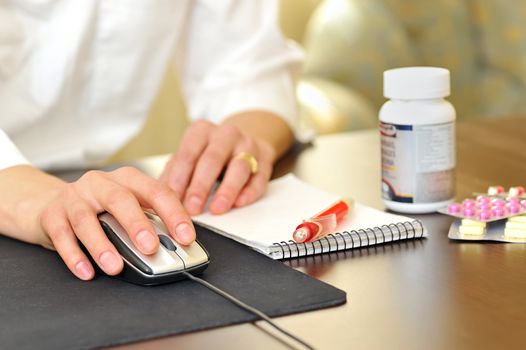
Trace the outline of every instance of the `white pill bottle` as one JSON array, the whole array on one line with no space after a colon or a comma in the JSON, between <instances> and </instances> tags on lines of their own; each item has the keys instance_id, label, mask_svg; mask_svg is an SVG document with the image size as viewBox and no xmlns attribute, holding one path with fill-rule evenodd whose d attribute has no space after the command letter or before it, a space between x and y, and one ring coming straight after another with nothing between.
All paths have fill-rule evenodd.
<instances>
[{"instance_id":1,"label":"white pill bottle","mask_svg":"<svg viewBox=\"0 0 526 350\"><path fill-rule=\"evenodd\" d=\"M380 113L381 156L382 162L382 197L387 208L401 213L430 213L444 207L455 198L455 125L456 113L454 107L444 98L450 95L450 75L448 69L432 67L407 67L384 71L384 96L389 99L381 108Z\"/></svg>"}]
</instances>

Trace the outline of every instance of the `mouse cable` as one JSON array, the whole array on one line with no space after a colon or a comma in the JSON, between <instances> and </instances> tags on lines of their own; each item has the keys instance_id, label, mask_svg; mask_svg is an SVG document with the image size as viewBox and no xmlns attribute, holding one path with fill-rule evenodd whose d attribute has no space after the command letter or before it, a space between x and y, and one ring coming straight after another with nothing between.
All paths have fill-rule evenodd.
<instances>
[{"instance_id":1,"label":"mouse cable","mask_svg":"<svg viewBox=\"0 0 526 350\"><path fill-rule=\"evenodd\" d=\"M310 345L296 336L287 331L273 322L271 318L264 313L257 309L243 302L231 295L217 287L206 281L187 272L183 272L184 275L190 279L202 285L225 298L231 302L235 304L241 308L257 316L262 320L267 322L271 326L278 330L278 331L296 341L304 346L310 350L314 350L314 348Z\"/></svg>"}]
</instances>

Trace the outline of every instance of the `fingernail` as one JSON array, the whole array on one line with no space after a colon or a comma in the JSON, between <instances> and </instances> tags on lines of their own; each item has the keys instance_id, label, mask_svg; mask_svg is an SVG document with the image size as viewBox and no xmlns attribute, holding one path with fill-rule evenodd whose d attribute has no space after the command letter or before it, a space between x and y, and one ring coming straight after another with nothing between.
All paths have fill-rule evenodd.
<instances>
[{"instance_id":1,"label":"fingernail","mask_svg":"<svg viewBox=\"0 0 526 350\"><path fill-rule=\"evenodd\" d=\"M88 280L92 278L94 273L94 271L90 264L84 261L80 261L82 262L78 262L75 266L75 269L79 277L84 280Z\"/></svg>"},{"instance_id":2,"label":"fingernail","mask_svg":"<svg viewBox=\"0 0 526 350\"><path fill-rule=\"evenodd\" d=\"M149 232L145 230L143 230L137 234L136 239L139 244L143 249L144 251L149 252L153 252L155 249L157 245L156 241L153 235Z\"/></svg>"},{"instance_id":3,"label":"fingernail","mask_svg":"<svg viewBox=\"0 0 526 350\"><path fill-rule=\"evenodd\" d=\"M230 208L230 201L224 196L220 196L215 199L214 200L211 206L211 208L214 212L219 213L223 213L229 210Z\"/></svg>"},{"instance_id":4,"label":"fingernail","mask_svg":"<svg viewBox=\"0 0 526 350\"><path fill-rule=\"evenodd\" d=\"M192 228L188 223L180 223L180 224L176 226L175 232L182 244L188 244L192 243L195 239L195 232Z\"/></svg>"},{"instance_id":5,"label":"fingernail","mask_svg":"<svg viewBox=\"0 0 526 350\"><path fill-rule=\"evenodd\" d=\"M185 204L185 206L188 211L190 215L196 215L200 213L201 211L202 202L200 198L194 195L194 196L189 197Z\"/></svg>"},{"instance_id":6,"label":"fingernail","mask_svg":"<svg viewBox=\"0 0 526 350\"><path fill-rule=\"evenodd\" d=\"M106 251L101 254L99 259L105 271L111 273L116 271L119 267L119 261L118 257L112 252L110 251Z\"/></svg>"}]
</instances>

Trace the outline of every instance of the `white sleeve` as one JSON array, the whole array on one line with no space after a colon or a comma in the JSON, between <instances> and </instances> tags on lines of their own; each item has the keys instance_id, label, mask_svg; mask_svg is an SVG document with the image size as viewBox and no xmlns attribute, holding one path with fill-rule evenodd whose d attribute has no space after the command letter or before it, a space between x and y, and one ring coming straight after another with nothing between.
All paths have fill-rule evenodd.
<instances>
[{"instance_id":1,"label":"white sleeve","mask_svg":"<svg viewBox=\"0 0 526 350\"><path fill-rule=\"evenodd\" d=\"M18 149L3 130L0 128L0 170L16 165L29 164L27 160Z\"/></svg>"},{"instance_id":2,"label":"white sleeve","mask_svg":"<svg viewBox=\"0 0 526 350\"><path fill-rule=\"evenodd\" d=\"M303 57L303 51L299 47L283 37L278 24L278 4L276 0L252 0L248 1L236 0L200 0L195 2L191 14L186 40L186 46L179 54L177 62L191 120L204 118L218 123L226 117L235 113L252 109L266 110L280 115L294 130L297 120L297 110L294 77L299 70Z\"/></svg>"}]
</instances>

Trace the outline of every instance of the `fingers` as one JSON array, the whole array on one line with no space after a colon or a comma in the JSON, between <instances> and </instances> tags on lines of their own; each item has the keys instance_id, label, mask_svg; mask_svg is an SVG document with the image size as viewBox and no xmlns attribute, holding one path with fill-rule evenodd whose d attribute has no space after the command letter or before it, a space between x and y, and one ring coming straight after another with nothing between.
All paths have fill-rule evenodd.
<instances>
[{"instance_id":1,"label":"fingers","mask_svg":"<svg viewBox=\"0 0 526 350\"><path fill-rule=\"evenodd\" d=\"M144 213L143 208L153 208L167 226L170 234L181 244L189 244L195 240L195 231L191 219L186 213L176 194L168 186L145 175L132 167L118 169L110 174L97 171L90 171L74 183L68 184L58 196L41 214L41 226L48 235L52 244L52 248L56 249L70 270L80 279L88 280L94 277L94 270L85 253L80 249L78 239L84 245L97 264L106 274L115 275L122 271L123 261L120 255L104 233L98 219L98 214L104 211L110 212L123 227L139 250L145 254L154 254L159 248L159 239L150 221Z\"/></svg>"},{"instance_id":2,"label":"fingers","mask_svg":"<svg viewBox=\"0 0 526 350\"><path fill-rule=\"evenodd\" d=\"M147 205L153 209L160 217L167 227L170 235L178 242L184 245L188 245L194 241L196 236L194 227L192 222L176 195L168 186L145 175L133 168L127 167L115 171L110 175L120 178L125 178L127 186L133 194L143 206Z\"/></svg>"},{"instance_id":3,"label":"fingers","mask_svg":"<svg viewBox=\"0 0 526 350\"><path fill-rule=\"evenodd\" d=\"M241 159L233 159L230 163L224 178L213 199L210 206L210 211L215 214L220 214L230 210L233 206L238 207L244 206L252 203L263 195L266 191L267 185L272 173L273 163L273 151L263 145L248 141L238 147L234 154L244 151L250 153L257 159L259 168L257 173L251 174L250 164L246 161Z\"/></svg>"},{"instance_id":4,"label":"fingers","mask_svg":"<svg viewBox=\"0 0 526 350\"><path fill-rule=\"evenodd\" d=\"M239 207L253 202L263 194L271 175L273 159L271 146L267 144L261 145L262 141L257 141L242 134L237 127L226 124L218 126L208 122L196 122L185 135L180 151L170 160L161 176L161 180L178 193L179 198L184 198L184 206L190 215L196 215L202 212L212 189L222 171L226 168L226 172L219 187L210 204L210 211L215 214L225 213L234 206ZM259 163L260 169L258 173L252 176L249 165L245 160L232 160L232 156L242 151L247 152L255 156Z\"/></svg>"},{"instance_id":5,"label":"fingers","mask_svg":"<svg viewBox=\"0 0 526 350\"><path fill-rule=\"evenodd\" d=\"M55 248L71 272L81 280L91 280L94 276L94 270L89 260L79 247L77 239L67 219L63 208L57 206L48 210L41 216L41 225L50 237Z\"/></svg>"},{"instance_id":6,"label":"fingers","mask_svg":"<svg viewBox=\"0 0 526 350\"><path fill-rule=\"evenodd\" d=\"M250 204L254 202L258 199L265 193L268 183L270 176L268 178L262 174L258 173L258 174L252 177L245 188L241 192L239 196L235 202L234 207L242 207Z\"/></svg>"},{"instance_id":7,"label":"fingers","mask_svg":"<svg viewBox=\"0 0 526 350\"><path fill-rule=\"evenodd\" d=\"M243 137L236 128L229 125L224 125L211 135L209 144L203 152L195 167L190 184L185 194L184 205L190 215L196 215L201 213L211 190L222 170L231 158L234 147Z\"/></svg>"},{"instance_id":8,"label":"fingers","mask_svg":"<svg viewBox=\"0 0 526 350\"><path fill-rule=\"evenodd\" d=\"M224 177L211 202L210 207L210 211L214 214L221 214L230 210L234 204L240 193L247 183L252 175L250 165L246 160L233 158L230 162ZM252 145L247 144L244 146L240 146L234 154L238 154L242 150L251 154L257 159L258 155L256 148Z\"/></svg>"},{"instance_id":9,"label":"fingers","mask_svg":"<svg viewBox=\"0 0 526 350\"><path fill-rule=\"evenodd\" d=\"M109 174L109 179L99 176L91 180L92 186L99 189L95 194L98 202L102 204L104 210L110 212L125 229L136 246L145 254L152 254L158 250L159 244L159 239L153 228L151 223L144 213L141 206L152 208L161 218L167 227L170 235L181 244L187 245L195 241L195 231L192 222L174 192L165 185L149 177L132 167L123 167Z\"/></svg>"},{"instance_id":10,"label":"fingers","mask_svg":"<svg viewBox=\"0 0 526 350\"><path fill-rule=\"evenodd\" d=\"M149 220L144 213L138 201L132 192L128 189L116 182L101 177L92 182L92 186L99 189L93 192L98 201L103 207L103 209L111 213L126 231L134 244L143 254L153 254L158 250L159 244L159 239L152 226Z\"/></svg>"},{"instance_id":11,"label":"fingers","mask_svg":"<svg viewBox=\"0 0 526 350\"><path fill-rule=\"evenodd\" d=\"M221 214L230 210L239 194L242 189L250 178L251 174L248 164L242 160L236 160L231 162L221 183L210 204L210 211L214 214Z\"/></svg>"},{"instance_id":12,"label":"fingers","mask_svg":"<svg viewBox=\"0 0 526 350\"><path fill-rule=\"evenodd\" d=\"M152 254L156 252L159 246L159 239L154 231L150 222L144 213L138 201L130 190L112 179L109 175L101 172L92 171L83 176L83 185L81 189L84 198L91 199L92 205L98 213L103 211L107 211L113 215L126 231L134 244L143 254ZM133 180L133 178L139 176L135 173L126 174L128 180Z\"/></svg>"},{"instance_id":13,"label":"fingers","mask_svg":"<svg viewBox=\"0 0 526 350\"><path fill-rule=\"evenodd\" d=\"M122 259L103 231L97 217L97 213L90 207L88 203L78 196L75 192L75 190L70 188L68 192L64 207L72 229L102 270L109 275L116 275L123 269L123 263Z\"/></svg>"},{"instance_id":14,"label":"fingers","mask_svg":"<svg viewBox=\"0 0 526 350\"><path fill-rule=\"evenodd\" d=\"M191 125L184 135L181 144L179 151L173 156L167 164L160 178L162 182L167 183L170 188L175 191L179 199L183 199L185 195L185 191L188 186L197 161L208 144L208 135L214 127L212 123L205 121L198 121Z\"/></svg>"},{"instance_id":15,"label":"fingers","mask_svg":"<svg viewBox=\"0 0 526 350\"><path fill-rule=\"evenodd\" d=\"M251 177L245 187L241 191L235 202L234 207L240 207L245 206L252 203L262 196L265 192L269 181L271 177L272 173L273 164L270 156L265 152L261 152L259 163L259 168L258 172Z\"/></svg>"}]
</instances>

